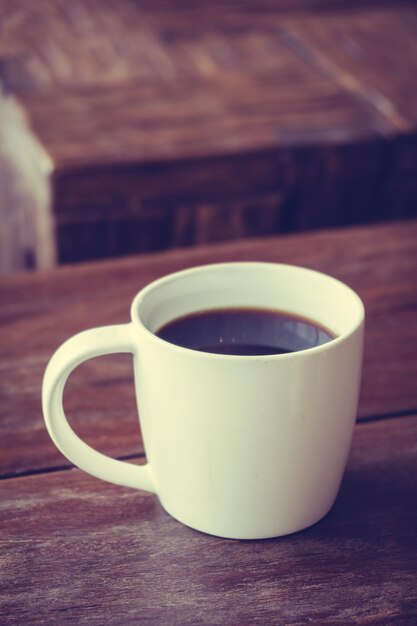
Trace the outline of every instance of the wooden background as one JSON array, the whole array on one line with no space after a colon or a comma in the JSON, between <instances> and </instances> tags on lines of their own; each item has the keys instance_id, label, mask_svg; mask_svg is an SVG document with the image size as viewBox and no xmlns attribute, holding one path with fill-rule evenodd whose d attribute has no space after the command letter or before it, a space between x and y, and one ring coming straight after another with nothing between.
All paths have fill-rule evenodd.
<instances>
[{"instance_id":1,"label":"wooden background","mask_svg":"<svg viewBox=\"0 0 417 626\"><path fill-rule=\"evenodd\" d=\"M409 217L416 214L417 180L417 7L412 1L306 0L239 0L200 2L189 0L37 0L0 0L0 214L2 225L0 266L5 270L26 267L50 267L56 263L280 232Z\"/></svg>"}]
</instances>

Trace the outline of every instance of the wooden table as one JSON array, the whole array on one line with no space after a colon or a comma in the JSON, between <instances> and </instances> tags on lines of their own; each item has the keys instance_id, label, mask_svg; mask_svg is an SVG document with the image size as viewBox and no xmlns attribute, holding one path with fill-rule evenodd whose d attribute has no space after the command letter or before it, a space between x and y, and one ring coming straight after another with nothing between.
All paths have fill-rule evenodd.
<instances>
[{"instance_id":1,"label":"wooden table","mask_svg":"<svg viewBox=\"0 0 417 626\"><path fill-rule=\"evenodd\" d=\"M0 0L0 137L0 270L51 266L57 263L262 234L416 216L417 176L417 11L414 1L360 0L144 0Z\"/></svg>"},{"instance_id":2,"label":"wooden table","mask_svg":"<svg viewBox=\"0 0 417 626\"><path fill-rule=\"evenodd\" d=\"M1 561L0 622L4 624L280 624L415 624L417 619L417 318L417 222L247 241L60 269L52 272L3 278L0 284L1 364L0 461ZM43 371L52 351L69 335L91 326L121 322L128 319L129 303L136 291L157 276L192 265L230 260L264 260L302 264L331 273L351 285L363 298L368 315L363 384L358 421L346 476L334 508L319 524L295 535L266 541L223 540L186 528L164 513L154 495L101 482L70 466L51 443L43 425L40 406L40 388ZM74 430L96 448L108 454L137 463L144 459L134 403L130 357L116 356L89 361L72 375L65 400Z\"/></svg>"}]
</instances>

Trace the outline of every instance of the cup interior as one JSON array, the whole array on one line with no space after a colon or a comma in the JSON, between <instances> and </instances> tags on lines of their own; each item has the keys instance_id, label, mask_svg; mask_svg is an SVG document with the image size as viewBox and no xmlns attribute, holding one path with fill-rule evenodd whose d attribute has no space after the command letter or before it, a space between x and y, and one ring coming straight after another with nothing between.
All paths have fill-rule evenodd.
<instances>
[{"instance_id":1,"label":"cup interior","mask_svg":"<svg viewBox=\"0 0 417 626\"><path fill-rule=\"evenodd\" d=\"M345 284L327 275L305 268L283 264L242 262L210 265L193 268L169 275L150 284L137 295L132 304L132 320L145 326L151 333L155 333L166 323L179 317L199 311L222 308L239 307L276 309L291 314L309 319L325 327L339 337L349 334L362 322L364 315L363 305L358 295Z\"/></svg>"}]
</instances>

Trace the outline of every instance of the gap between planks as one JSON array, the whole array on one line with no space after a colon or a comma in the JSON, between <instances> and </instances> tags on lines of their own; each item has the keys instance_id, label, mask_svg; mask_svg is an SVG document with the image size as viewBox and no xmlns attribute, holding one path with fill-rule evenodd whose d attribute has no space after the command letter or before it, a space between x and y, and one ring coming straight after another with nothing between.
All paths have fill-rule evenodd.
<instances>
[{"instance_id":1,"label":"gap between planks","mask_svg":"<svg viewBox=\"0 0 417 626\"><path fill-rule=\"evenodd\" d=\"M76 469L75 465L67 464L69 465L64 464L43 468L23 470L16 472L8 472L0 475L0 481L30 476L40 475ZM417 408L395 412L391 412L383 414L376 414L358 418L355 425L359 426L365 424L398 418L417 416ZM143 453L131 453L131 454L115 456L115 459L121 461L140 460L147 456Z\"/></svg>"}]
</instances>

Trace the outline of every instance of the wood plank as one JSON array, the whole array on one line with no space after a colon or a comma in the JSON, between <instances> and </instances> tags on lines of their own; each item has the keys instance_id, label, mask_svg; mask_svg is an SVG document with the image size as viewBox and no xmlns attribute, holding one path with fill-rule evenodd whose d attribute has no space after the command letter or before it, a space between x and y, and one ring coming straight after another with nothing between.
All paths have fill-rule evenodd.
<instances>
[{"instance_id":1,"label":"wood plank","mask_svg":"<svg viewBox=\"0 0 417 626\"><path fill-rule=\"evenodd\" d=\"M2 541L2 589L0 593L0 621L9 624L103 624L247 624L251 623L322 624L411 625L417 620L417 576L415 560L417 537L414 506L417 492L417 416L358 425L347 472L336 504L327 517L313 527L295 535L268 541L243 541L223 540L196 532L180 524L164 513L154 496L104 483L75 470L0 481L0 513L3 526Z\"/></svg>"},{"instance_id":2,"label":"wood plank","mask_svg":"<svg viewBox=\"0 0 417 626\"><path fill-rule=\"evenodd\" d=\"M285 237L243 241L99 263L68 267L57 271L3 278L0 282L0 417L1 440L3 448L0 460L1 474L18 473L67 464L66 460L55 450L44 428L40 405L41 380L47 362L55 348L69 336L88 327L128 321L130 302L137 291L147 283L162 275L190 266L222 261L255 260L300 264L329 273L345 281L362 295L367 311L367 332L362 393L359 410L360 417L414 410L417 406L417 369L415 312L417 304L416 274L417 270L417 221L409 223L351 229ZM121 355L95 359L81 366L72 376L65 396L66 408L74 429L94 447L112 456L126 456L143 453L138 429L130 357Z\"/></svg>"},{"instance_id":3,"label":"wood plank","mask_svg":"<svg viewBox=\"0 0 417 626\"><path fill-rule=\"evenodd\" d=\"M228 54L227 42L216 39L218 49L212 60L198 50L194 59L175 48L180 41L198 42L202 35L224 34L231 38L240 33L251 31L255 33L282 25L291 16L301 19L312 14L337 14L343 11L350 14L360 11L365 15L370 13L370 7L390 5L389 0L253 0L223 2L218 0L203 5L191 0L174 3L164 0L158 2L142 0L133 3L128 0L119 0L116 10L113 2L102 3L96 0L74 0L69 4L62 0L41 0L32 6L23 0L0 0L1 21L0 28L0 58L6 82L19 90L38 89L55 84L80 85L90 83L113 83L118 80L168 78L181 72L181 65L196 76L216 65L213 60L223 57L233 61L234 54ZM412 0L400 0L395 4L400 10L405 6L412 4Z\"/></svg>"},{"instance_id":4,"label":"wood plank","mask_svg":"<svg viewBox=\"0 0 417 626\"><path fill-rule=\"evenodd\" d=\"M321 70L373 109L379 111L400 133L417 127L417 91L415 78L417 70L417 39L415 35L417 27L417 12L415 4L400 6L396 4L389 6L376 6L363 11L353 11L346 7L343 11L322 13L318 15L310 14L301 20L294 20L288 28L288 43L293 50L298 52L299 56Z\"/></svg>"},{"instance_id":5,"label":"wood plank","mask_svg":"<svg viewBox=\"0 0 417 626\"><path fill-rule=\"evenodd\" d=\"M53 178L54 210L59 261L84 260L144 251L286 232L405 218L416 216L417 177L417 134L380 141L357 142L352 145L331 145L282 150L278 149L200 159L176 160L154 163L95 168L75 172L57 173Z\"/></svg>"},{"instance_id":6,"label":"wood plank","mask_svg":"<svg viewBox=\"0 0 417 626\"><path fill-rule=\"evenodd\" d=\"M276 37L265 34L262 38L262 45L272 58L281 60L278 65L258 73L230 70L213 77L193 78L179 78L167 84L131 82L108 86L94 85L67 88L63 87L19 94L19 103L27 111L32 128L60 172L96 165L120 163L138 163L234 154L302 143L306 144L348 142L375 136L375 129L385 135L391 132L383 119L375 121L375 114L358 104L357 100L327 77L298 58ZM251 48L248 44L247 56L241 62L243 68L250 67Z\"/></svg>"},{"instance_id":7,"label":"wood plank","mask_svg":"<svg viewBox=\"0 0 417 626\"><path fill-rule=\"evenodd\" d=\"M67 262L243 236L415 216L417 134L415 108L415 5L410 1L390 2L379 0L253 0L201 3L144 0L112 2L93 0L43 0L29 5L25 0L0 0L0 79L14 108L24 113L26 140L46 153L55 175L38 177L37 184L46 186L40 201L29 183L23 219L9 220L9 199L5 196L0 210L12 224L3 243L3 268ZM29 159L24 145L16 149L14 178L23 179L19 167ZM240 181L238 192L228 180L224 189L219 169L223 168ZM27 224L34 222L39 235L28 245ZM273 190L265 190L265 180L269 186L274 171ZM8 249L10 240L16 241L17 251ZM176 192L185 188L185 202ZM205 197L209 182L211 202Z\"/></svg>"},{"instance_id":8,"label":"wood plank","mask_svg":"<svg viewBox=\"0 0 417 626\"><path fill-rule=\"evenodd\" d=\"M58 170L110 162L135 162L234 153L296 142L352 140L390 131L377 110L371 112L328 76L295 54L276 30L285 26L280 10L272 23L266 19L274 13L273 4L267 3L264 14L250 2L245 8L233 3L235 26L231 32L226 11L210 9L203 31L196 34L190 11L178 5L184 19L180 33L170 6L166 4L155 8L145 2L136 7L124 1L115 13L111 5L98 11L95 3L78 0L68 7L67 3L49 0L31 11L17 5L5 23L3 38L22 50L21 54L3 61L3 79L26 111L33 128ZM88 31L88 43L72 44L82 28ZM262 14L263 25L254 26L253 15ZM173 23L164 23L164 15Z\"/></svg>"}]
</instances>

